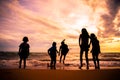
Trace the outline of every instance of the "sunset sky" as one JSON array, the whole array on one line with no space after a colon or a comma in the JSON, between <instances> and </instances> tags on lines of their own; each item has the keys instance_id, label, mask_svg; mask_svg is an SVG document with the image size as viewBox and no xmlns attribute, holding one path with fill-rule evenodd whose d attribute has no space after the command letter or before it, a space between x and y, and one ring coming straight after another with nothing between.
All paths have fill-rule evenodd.
<instances>
[{"instance_id":1,"label":"sunset sky","mask_svg":"<svg viewBox=\"0 0 120 80\"><path fill-rule=\"evenodd\" d=\"M67 43L69 47L71 52L79 52L78 39L82 28L86 28L88 30L89 34L94 33L96 34L100 42L101 50L101 52L120 52L120 0L0 0L0 51L18 51L18 48L24 36L28 36L29 39L30 49L31 52L47 52L47 49L52 46L51 45L53 41L57 41L57 46L59 49L60 44L63 39L66 39L65 43Z\"/></svg>"}]
</instances>

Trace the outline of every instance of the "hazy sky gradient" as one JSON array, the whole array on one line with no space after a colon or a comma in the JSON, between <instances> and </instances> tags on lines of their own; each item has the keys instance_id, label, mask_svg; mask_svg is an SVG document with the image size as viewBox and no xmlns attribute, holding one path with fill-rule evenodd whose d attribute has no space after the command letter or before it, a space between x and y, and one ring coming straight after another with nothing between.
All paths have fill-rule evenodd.
<instances>
[{"instance_id":1,"label":"hazy sky gradient","mask_svg":"<svg viewBox=\"0 0 120 80\"><path fill-rule=\"evenodd\" d=\"M29 45L30 43L31 49L29 50L36 52L46 52L47 50L51 45L53 41L56 41L58 45L56 46L58 47L60 46L60 42L64 39L66 39L66 41L65 41L69 46L71 52L74 51L79 52L78 39L81 32L81 30L84 26L88 31L90 35L90 33L95 33L97 36L100 42L101 50L103 52L120 52L120 1L118 0L0 0L0 51L18 51L18 47L20 43L21 43L24 36L28 36L29 40Z\"/></svg>"}]
</instances>

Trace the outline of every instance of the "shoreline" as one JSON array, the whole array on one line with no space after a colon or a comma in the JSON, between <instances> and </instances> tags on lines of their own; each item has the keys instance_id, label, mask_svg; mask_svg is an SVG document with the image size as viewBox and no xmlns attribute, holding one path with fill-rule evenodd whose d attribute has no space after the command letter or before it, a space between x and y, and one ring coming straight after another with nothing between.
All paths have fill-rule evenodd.
<instances>
[{"instance_id":1,"label":"shoreline","mask_svg":"<svg viewBox=\"0 0 120 80\"><path fill-rule=\"evenodd\" d=\"M118 80L120 79L119 75L120 73L120 69L110 69L94 70L57 70L41 69L0 69L0 77L1 75L0 79L3 80Z\"/></svg>"}]
</instances>

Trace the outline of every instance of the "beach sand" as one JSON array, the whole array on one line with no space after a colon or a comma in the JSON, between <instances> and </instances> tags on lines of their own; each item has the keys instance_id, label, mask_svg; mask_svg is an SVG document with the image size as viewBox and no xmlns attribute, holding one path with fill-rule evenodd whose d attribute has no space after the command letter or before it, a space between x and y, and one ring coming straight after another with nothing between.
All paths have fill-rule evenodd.
<instances>
[{"instance_id":1,"label":"beach sand","mask_svg":"<svg viewBox=\"0 0 120 80\"><path fill-rule=\"evenodd\" d=\"M45 69L47 70L35 69L0 69L0 80L120 80L120 69L110 69L94 70L51 70Z\"/></svg>"}]
</instances>

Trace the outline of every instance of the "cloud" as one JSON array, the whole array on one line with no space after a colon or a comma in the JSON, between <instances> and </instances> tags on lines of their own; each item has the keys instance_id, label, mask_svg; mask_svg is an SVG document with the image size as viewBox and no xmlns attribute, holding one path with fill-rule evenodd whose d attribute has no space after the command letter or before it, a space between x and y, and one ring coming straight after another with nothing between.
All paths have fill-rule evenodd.
<instances>
[{"instance_id":1,"label":"cloud","mask_svg":"<svg viewBox=\"0 0 120 80\"><path fill-rule=\"evenodd\" d=\"M63 33L64 27L56 22L55 20L49 19L47 18L47 16L45 17L40 15L42 15L32 11L32 10L27 9L20 4L20 5L18 0L12 0L10 1L8 0L8 1L4 1L4 0L2 1L2 5L0 5L0 10L2 11L0 12L0 16L3 16L0 18L0 23L1 25L0 25L0 28L1 30L0 30L1 39L0 40L1 40L1 43L0 44L1 44L1 50L3 50L3 48L5 48L6 47L7 50L12 50L9 48L11 46L11 49L13 47L13 48L16 48L17 51L18 45L22 42L22 39L24 36L28 36L29 39L31 40L29 42L33 46L31 48L32 51L36 51L36 48L37 50L43 50L43 51L46 50L45 48L48 47L49 45L51 45L52 41L58 41L64 38L65 34ZM12 43L14 43L14 41L17 41L17 44L15 44L15 46L11 46ZM14 40L13 42L8 40ZM10 11L8 15L8 10ZM2 47L2 45L5 45L4 47ZM6 47L8 45L9 47ZM2 44L3 42L4 44Z\"/></svg>"},{"instance_id":2,"label":"cloud","mask_svg":"<svg viewBox=\"0 0 120 80\"><path fill-rule=\"evenodd\" d=\"M34 51L41 50L45 51L51 44L55 40L58 44L59 47L61 40L66 39L66 43L69 43L70 47L71 48L76 46L78 49L78 41L79 35L81 32L81 30L85 25L89 33L93 32L97 35L101 42L103 41L103 38L109 38L105 40L109 42L102 42L104 43L108 43L110 42L110 38L111 36L115 37L119 37L120 35L120 17L119 12L120 14L119 5L119 0L103 0L105 1L97 0L78 0L72 1L74 0L0 0L0 33L1 39L0 37L1 42L0 44L3 45L9 44L7 45L12 47L13 48L17 47L16 50L17 50L18 46L22 41L23 36L28 36L30 40L29 42L31 45L31 50ZM15 46L10 45L14 42L15 40L17 44L15 44ZM9 47L6 48L9 50ZM2 43L6 43L6 44L2 44ZM12 41L8 40L13 40L13 42Z\"/></svg>"},{"instance_id":3,"label":"cloud","mask_svg":"<svg viewBox=\"0 0 120 80\"><path fill-rule=\"evenodd\" d=\"M11 51L16 51L16 48L18 46L14 45L14 44L18 44L17 41L10 39L7 40L7 39L2 39L0 38L0 51L8 51L11 50ZM10 49L8 50L8 49ZM14 43L14 44L13 44Z\"/></svg>"},{"instance_id":4,"label":"cloud","mask_svg":"<svg viewBox=\"0 0 120 80\"><path fill-rule=\"evenodd\" d=\"M101 15L101 20L103 20L103 24L102 27L103 25L105 29L103 33L104 33L103 37L116 36L120 36L120 31L118 30L120 26L118 24L115 28L115 25L114 21L118 16L117 15L120 9L120 1L118 0L108 0L106 1L108 13L106 14Z\"/></svg>"},{"instance_id":5,"label":"cloud","mask_svg":"<svg viewBox=\"0 0 120 80\"><path fill-rule=\"evenodd\" d=\"M120 17L118 16L120 9L120 1L118 0L102 0L104 1L96 0L91 0L87 1L89 0L84 0L84 3L90 7L92 12L93 12L91 16L93 17L93 20L96 20L95 24L96 24L98 31L98 35L99 37L108 38L112 36L116 36L116 37L120 36L119 25L119 20L118 18ZM114 21L117 19L118 21Z\"/></svg>"}]
</instances>

